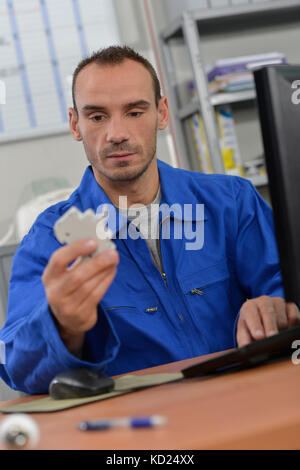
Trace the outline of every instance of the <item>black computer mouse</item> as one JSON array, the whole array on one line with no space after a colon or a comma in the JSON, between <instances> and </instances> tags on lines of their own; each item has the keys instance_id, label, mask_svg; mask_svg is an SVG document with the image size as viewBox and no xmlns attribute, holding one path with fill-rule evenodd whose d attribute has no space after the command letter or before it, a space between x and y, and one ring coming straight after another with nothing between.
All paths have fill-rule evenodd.
<instances>
[{"instance_id":1,"label":"black computer mouse","mask_svg":"<svg viewBox=\"0 0 300 470\"><path fill-rule=\"evenodd\" d=\"M114 382L111 378L103 376L98 371L82 368L77 369L72 369L59 373L51 382L49 386L49 393L52 398L57 399L82 398L110 392L114 387Z\"/></svg>"}]
</instances>

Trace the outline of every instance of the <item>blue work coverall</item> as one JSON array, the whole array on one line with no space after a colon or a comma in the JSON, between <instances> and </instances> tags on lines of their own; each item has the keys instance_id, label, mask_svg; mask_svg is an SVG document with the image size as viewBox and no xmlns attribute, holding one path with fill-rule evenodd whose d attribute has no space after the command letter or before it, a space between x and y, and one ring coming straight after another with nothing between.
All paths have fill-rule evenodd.
<instances>
[{"instance_id":1,"label":"blue work coverall","mask_svg":"<svg viewBox=\"0 0 300 470\"><path fill-rule=\"evenodd\" d=\"M115 227L115 241L120 258L116 276L99 305L97 324L87 333L81 358L74 356L67 350L58 333L55 320L50 311L41 278L48 261L54 251L60 247L53 230L54 222L73 205L83 211L91 208L96 212L99 205L112 203L95 180L91 166L87 167L80 185L68 199L49 208L40 215L22 242L14 258L10 286L7 319L0 336L6 347L6 363L0 366L0 375L11 387L29 393L47 393L49 384L55 375L66 369L84 367L97 368L109 376L202 355L234 347L236 324L241 306L247 299L265 295L284 297L276 242L274 232L272 211L248 180L238 177L223 175L207 175L174 168L158 160L161 189L161 206L175 208L167 214L160 214L161 252L164 277L153 262L148 246L143 238L120 238L118 222ZM169 222L170 238L161 235L165 222ZM192 242L191 233L198 233L198 244ZM185 205L195 208L198 203L201 210L184 210ZM182 237L178 237L179 229L183 227Z\"/></svg>"}]
</instances>

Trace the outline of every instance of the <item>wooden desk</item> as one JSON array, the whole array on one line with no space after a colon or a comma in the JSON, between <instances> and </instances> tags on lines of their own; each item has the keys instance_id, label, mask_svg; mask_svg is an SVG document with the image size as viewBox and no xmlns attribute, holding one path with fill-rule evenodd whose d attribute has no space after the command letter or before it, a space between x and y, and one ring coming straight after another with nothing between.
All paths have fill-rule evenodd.
<instances>
[{"instance_id":1,"label":"wooden desk","mask_svg":"<svg viewBox=\"0 0 300 470\"><path fill-rule=\"evenodd\" d=\"M300 376L300 366L294 365L289 359L247 370L216 377L191 379L178 383L170 383L122 396L59 412L32 415L40 427L41 439L37 449L104 449L108 450L143 449L159 449L163 450L192 449L300 449L300 408L299 404ZM106 431L92 432L77 431L76 425L81 420L132 415L142 415L161 414L167 416L169 421L165 427L148 429L131 429L117 428ZM165 372L177 372L187 366L199 361L199 357L137 372L139 374ZM0 407L6 405L34 399L32 396L0 403ZM0 414L0 423L7 416Z\"/></svg>"}]
</instances>

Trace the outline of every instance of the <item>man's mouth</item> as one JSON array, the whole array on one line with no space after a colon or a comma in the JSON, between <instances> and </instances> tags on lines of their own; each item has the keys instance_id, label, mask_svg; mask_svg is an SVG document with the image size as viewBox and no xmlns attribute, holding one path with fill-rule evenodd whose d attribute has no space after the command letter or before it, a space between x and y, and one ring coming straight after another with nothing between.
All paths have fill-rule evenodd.
<instances>
[{"instance_id":1,"label":"man's mouth","mask_svg":"<svg viewBox=\"0 0 300 470\"><path fill-rule=\"evenodd\" d=\"M113 153L108 155L107 158L112 158L119 159L128 158L134 155L134 153L126 152L122 153L122 152L118 153Z\"/></svg>"}]
</instances>

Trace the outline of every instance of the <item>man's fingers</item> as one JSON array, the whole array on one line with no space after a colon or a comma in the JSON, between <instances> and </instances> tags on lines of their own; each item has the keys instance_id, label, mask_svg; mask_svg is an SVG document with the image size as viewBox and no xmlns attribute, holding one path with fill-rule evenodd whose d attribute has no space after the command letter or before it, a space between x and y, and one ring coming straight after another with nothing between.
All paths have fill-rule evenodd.
<instances>
[{"instance_id":1,"label":"man's fingers","mask_svg":"<svg viewBox=\"0 0 300 470\"><path fill-rule=\"evenodd\" d=\"M84 301L93 294L93 293L106 279L112 275L114 277L116 273L116 266L109 266L96 275L87 280L82 286L71 293L65 298L64 303L71 305L73 310L77 310ZM100 297L99 299L96 303L100 302Z\"/></svg>"},{"instance_id":2,"label":"man's fingers","mask_svg":"<svg viewBox=\"0 0 300 470\"><path fill-rule=\"evenodd\" d=\"M68 324L68 330L76 333L89 330L95 324L96 320L97 305L114 279L116 272L116 268L106 271L104 276L99 279L100 276L97 276L87 283L89 288L85 286L80 290L81 296L79 295L79 291L75 293L77 299L74 299L74 294L64 299L62 306L63 314L57 312L57 319L65 328Z\"/></svg>"},{"instance_id":3,"label":"man's fingers","mask_svg":"<svg viewBox=\"0 0 300 470\"><path fill-rule=\"evenodd\" d=\"M69 264L81 256L87 256L93 253L97 248L97 242L92 239L83 239L69 244L60 248L53 253L44 272L43 278L46 282L48 278L58 276L62 273L68 268Z\"/></svg>"},{"instance_id":4,"label":"man's fingers","mask_svg":"<svg viewBox=\"0 0 300 470\"><path fill-rule=\"evenodd\" d=\"M102 271L110 267L118 265L119 256L116 250L106 250L89 259L79 262L75 262L70 269L65 270L64 276L60 275L53 282L52 288L55 290L57 298L67 296L75 292L90 279L91 279Z\"/></svg>"},{"instance_id":5,"label":"man's fingers","mask_svg":"<svg viewBox=\"0 0 300 470\"><path fill-rule=\"evenodd\" d=\"M260 316L261 314L262 321L264 328L264 336L271 336L278 333L278 327L276 310L274 304L273 298L265 296L257 299L257 304L260 311Z\"/></svg>"},{"instance_id":6,"label":"man's fingers","mask_svg":"<svg viewBox=\"0 0 300 470\"><path fill-rule=\"evenodd\" d=\"M294 303L287 303L286 306L286 311L288 323L288 326L294 326L300 323L300 312L296 304Z\"/></svg>"},{"instance_id":7,"label":"man's fingers","mask_svg":"<svg viewBox=\"0 0 300 470\"><path fill-rule=\"evenodd\" d=\"M73 269L77 266L82 262L83 258L82 256L79 256L72 264L67 267L67 270L69 270Z\"/></svg>"},{"instance_id":8,"label":"man's fingers","mask_svg":"<svg viewBox=\"0 0 300 470\"><path fill-rule=\"evenodd\" d=\"M277 322L278 330L282 330L288 327L289 326L287 313L285 300L283 298L275 297L273 299L274 310L275 308Z\"/></svg>"},{"instance_id":9,"label":"man's fingers","mask_svg":"<svg viewBox=\"0 0 300 470\"><path fill-rule=\"evenodd\" d=\"M284 299L277 297L262 296L255 299L249 300L244 303L240 311L240 315L237 327L237 337L238 347L249 343L253 340L261 339L268 336L271 336L286 328L300 323L300 311L295 303L286 303Z\"/></svg>"},{"instance_id":10,"label":"man's fingers","mask_svg":"<svg viewBox=\"0 0 300 470\"><path fill-rule=\"evenodd\" d=\"M241 320L241 322L239 322L239 326L237 330L237 343L238 347L242 347L252 342L253 338L252 338L248 328L244 320Z\"/></svg>"},{"instance_id":11,"label":"man's fingers","mask_svg":"<svg viewBox=\"0 0 300 470\"><path fill-rule=\"evenodd\" d=\"M251 301L247 301L242 307L241 311L241 315L243 315L243 320L245 324L252 339L259 339L263 338L265 334L264 325L261 318L260 312L258 307L255 303Z\"/></svg>"},{"instance_id":12,"label":"man's fingers","mask_svg":"<svg viewBox=\"0 0 300 470\"><path fill-rule=\"evenodd\" d=\"M106 250L89 259L78 264L74 269L69 270L67 274L61 281L60 288L61 292L66 295L70 294L78 289L86 282L91 279L99 273L104 270L112 266L116 266L119 260L119 256L116 250Z\"/></svg>"},{"instance_id":13,"label":"man's fingers","mask_svg":"<svg viewBox=\"0 0 300 470\"><path fill-rule=\"evenodd\" d=\"M97 287L93 289L89 296L82 302L77 311L79 320L81 317L83 324L86 320L86 312L91 310L94 306L98 304L99 300L103 297L113 280L115 275L115 270L107 274L107 275ZM82 328L86 330L86 325Z\"/></svg>"}]
</instances>

